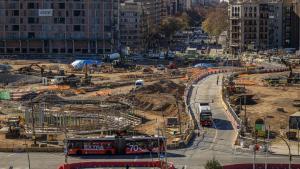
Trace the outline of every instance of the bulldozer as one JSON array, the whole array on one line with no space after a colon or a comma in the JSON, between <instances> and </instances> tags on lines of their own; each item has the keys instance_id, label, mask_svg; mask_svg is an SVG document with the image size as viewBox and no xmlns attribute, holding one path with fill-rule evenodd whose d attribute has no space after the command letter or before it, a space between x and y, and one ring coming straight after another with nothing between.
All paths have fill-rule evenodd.
<instances>
[{"instance_id":1,"label":"bulldozer","mask_svg":"<svg viewBox=\"0 0 300 169\"><path fill-rule=\"evenodd\" d=\"M12 118L8 118L7 124L8 128L8 132L5 135L6 138L9 139L15 139L20 137L20 132L21 128L20 125L21 118L19 117L10 117Z\"/></svg>"}]
</instances>

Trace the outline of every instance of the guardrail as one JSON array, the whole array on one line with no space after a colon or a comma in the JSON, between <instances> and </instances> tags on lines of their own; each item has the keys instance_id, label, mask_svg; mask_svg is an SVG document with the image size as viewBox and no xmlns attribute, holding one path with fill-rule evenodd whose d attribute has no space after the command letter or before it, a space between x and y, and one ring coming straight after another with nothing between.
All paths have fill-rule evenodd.
<instances>
[{"instance_id":1,"label":"guardrail","mask_svg":"<svg viewBox=\"0 0 300 169\"><path fill-rule=\"evenodd\" d=\"M19 147L12 147L10 148L0 148L0 152L63 152L63 148L59 147L27 147L29 148L21 147L23 148Z\"/></svg>"}]
</instances>

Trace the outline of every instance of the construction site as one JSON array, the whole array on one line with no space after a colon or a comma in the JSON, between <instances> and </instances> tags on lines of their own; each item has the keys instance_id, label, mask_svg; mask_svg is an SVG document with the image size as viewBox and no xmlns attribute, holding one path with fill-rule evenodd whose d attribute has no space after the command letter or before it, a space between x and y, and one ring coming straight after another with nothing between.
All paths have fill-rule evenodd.
<instances>
[{"instance_id":1,"label":"construction site","mask_svg":"<svg viewBox=\"0 0 300 169\"><path fill-rule=\"evenodd\" d=\"M299 64L293 64L288 61L282 61L282 67L277 69L287 69L283 72L277 72L276 69L262 70L248 70L245 72L234 74L225 80L226 95L228 98L229 103L242 121L241 127L242 136L248 137L276 138L276 136L281 135L290 139L297 139L296 130L290 130L290 117L294 114L300 111L300 106L299 102L300 94L300 69Z\"/></svg>"},{"instance_id":2,"label":"construction site","mask_svg":"<svg viewBox=\"0 0 300 169\"><path fill-rule=\"evenodd\" d=\"M185 138L185 134L189 127L189 118L185 111L185 106L183 98L188 71L186 68L179 68L172 62L164 67L157 67L116 62L99 64L93 61L76 61L71 64L67 63L58 63L51 61L7 60L1 60L0 87L0 105L1 109L0 116L0 148L15 147L23 147L29 145L48 147L63 147L63 140L67 137L90 137L95 136L103 137L111 135L138 135L149 136L162 135L167 138L168 144L179 143Z\"/></svg>"}]
</instances>

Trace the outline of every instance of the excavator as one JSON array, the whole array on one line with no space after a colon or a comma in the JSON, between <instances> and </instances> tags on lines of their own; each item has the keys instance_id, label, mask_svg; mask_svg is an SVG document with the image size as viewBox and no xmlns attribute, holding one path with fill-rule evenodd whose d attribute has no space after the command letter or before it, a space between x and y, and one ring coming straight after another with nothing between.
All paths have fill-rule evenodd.
<instances>
[{"instance_id":1,"label":"excavator","mask_svg":"<svg viewBox=\"0 0 300 169\"><path fill-rule=\"evenodd\" d=\"M294 82L295 83L299 83L300 81L299 76L299 72L298 74L293 72L293 65L288 61L282 58L281 61L281 63L285 65L289 70L289 75L287 81L288 84L290 84Z\"/></svg>"},{"instance_id":2,"label":"excavator","mask_svg":"<svg viewBox=\"0 0 300 169\"><path fill-rule=\"evenodd\" d=\"M5 135L6 138L9 139L13 139L18 138L20 137L20 133L21 127L20 128L21 117L11 117L9 118L8 119L7 124L8 128L8 132Z\"/></svg>"},{"instance_id":3,"label":"excavator","mask_svg":"<svg viewBox=\"0 0 300 169\"><path fill-rule=\"evenodd\" d=\"M34 72L34 69L32 67L34 66L40 69L40 73L41 77L44 77L44 71L45 71L43 67L35 63L33 63L28 66L23 67L18 70L18 72L22 74L26 74Z\"/></svg>"}]
</instances>

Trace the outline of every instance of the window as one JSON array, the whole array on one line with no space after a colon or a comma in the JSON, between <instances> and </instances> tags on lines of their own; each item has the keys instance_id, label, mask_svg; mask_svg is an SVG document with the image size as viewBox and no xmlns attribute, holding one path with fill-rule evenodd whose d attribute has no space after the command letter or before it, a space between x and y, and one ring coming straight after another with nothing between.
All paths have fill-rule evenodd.
<instances>
[{"instance_id":1,"label":"window","mask_svg":"<svg viewBox=\"0 0 300 169\"><path fill-rule=\"evenodd\" d=\"M39 21L39 19L37 18L32 17L28 17L28 24L32 24L40 22Z\"/></svg>"},{"instance_id":2,"label":"window","mask_svg":"<svg viewBox=\"0 0 300 169\"><path fill-rule=\"evenodd\" d=\"M54 23L57 24L64 24L65 22L65 18L54 18Z\"/></svg>"},{"instance_id":3,"label":"window","mask_svg":"<svg viewBox=\"0 0 300 169\"><path fill-rule=\"evenodd\" d=\"M80 12L81 13L79 10L74 10L73 12L73 16L80 16Z\"/></svg>"},{"instance_id":4,"label":"window","mask_svg":"<svg viewBox=\"0 0 300 169\"><path fill-rule=\"evenodd\" d=\"M12 31L19 31L19 25L13 25L12 27Z\"/></svg>"},{"instance_id":5,"label":"window","mask_svg":"<svg viewBox=\"0 0 300 169\"><path fill-rule=\"evenodd\" d=\"M73 31L81 31L81 29L80 25L74 25L73 27Z\"/></svg>"},{"instance_id":6,"label":"window","mask_svg":"<svg viewBox=\"0 0 300 169\"><path fill-rule=\"evenodd\" d=\"M27 6L28 9L34 9L34 3L28 3Z\"/></svg>"},{"instance_id":7,"label":"window","mask_svg":"<svg viewBox=\"0 0 300 169\"><path fill-rule=\"evenodd\" d=\"M13 16L19 16L19 10L14 10L13 12Z\"/></svg>"},{"instance_id":8,"label":"window","mask_svg":"<svg viewBox=\"0 0 300 169\"><path fill-rule=\"evenodd\" d=\"M59 3L59 9L65 9L65 3Z\"/></svg>"},{"instance_id":9,"label":"window","mask_svg":"<svg viewBox=\"0 0 300 169\"><path fill-rule=\"evenodd\" d=\"M33 32L28 32L28 38L35 38L35 33Z\"/></svg>"}]
</instances>

